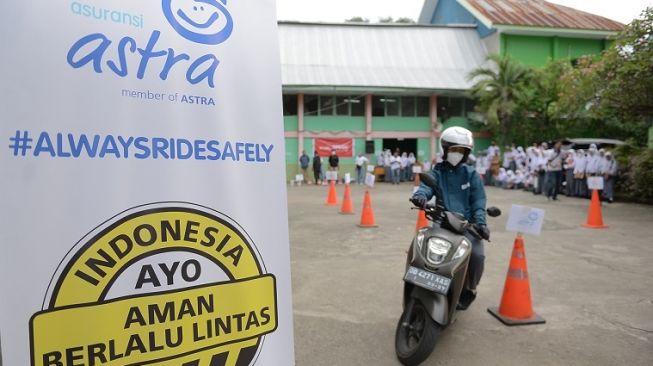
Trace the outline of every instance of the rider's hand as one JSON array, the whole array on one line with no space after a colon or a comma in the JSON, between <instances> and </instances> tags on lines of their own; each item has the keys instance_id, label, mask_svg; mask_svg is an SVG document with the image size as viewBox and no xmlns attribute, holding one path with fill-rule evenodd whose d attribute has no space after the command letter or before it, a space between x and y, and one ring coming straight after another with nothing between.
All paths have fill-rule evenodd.
<instances>
[{"instance_id":1,"label":"rider's hand","mask_svg":"<svg viewBox=\"0 0 653 366\"><path fill-rule=\"evenodd\" d=\"M476 230L483 239L488 240L490 239L490 232L489 228L485 225L476 225Z\"/></svg>"},{"instance_id":2,"label":"rider's hand","mask_svg":"<svg viewBox=\"0 0 653 366\"><path fill-rule=\"evenodd\" d=\"M416 206L420 208L422 208L426 205L427 201L426 197L419 195L418 196L414 196L411 198L411 202Z\"/></svg>"}]
</instances>

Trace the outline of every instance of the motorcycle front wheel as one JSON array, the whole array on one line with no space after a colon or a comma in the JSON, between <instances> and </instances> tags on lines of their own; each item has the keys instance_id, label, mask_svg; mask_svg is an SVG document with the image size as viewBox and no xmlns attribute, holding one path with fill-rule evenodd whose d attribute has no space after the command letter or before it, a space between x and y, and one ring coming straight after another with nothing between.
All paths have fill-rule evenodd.
<instances>
[{"instance_id":1,"label":"motorcycle front wheel","mask_svg":"<svg viewBox=\"0 0 653 366\"><path fill-rule=\"evenodd\" d=\"M433 321L423 305L418 301L413 301L412 312L407 306L399 320L396 331L395 340L395 346L396 354L399 360L403 365L410 366L417 365L427 359L434 349L441 327Z\"/></svg>"}]
</instances>

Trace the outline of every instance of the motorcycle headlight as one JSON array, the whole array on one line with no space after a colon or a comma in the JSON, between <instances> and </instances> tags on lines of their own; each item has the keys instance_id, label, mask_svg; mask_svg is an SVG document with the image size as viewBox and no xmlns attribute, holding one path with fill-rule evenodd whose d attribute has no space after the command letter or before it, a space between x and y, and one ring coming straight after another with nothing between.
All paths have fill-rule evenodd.
<instances>
[{"instance_id":1,"label":"motorcycle headlight","mask_svg":"<svg viewBox=\"0 0 653 366\"><path fill-rule=\"evenodd\" d=\"M471 245L469 241L465 239L463 239L460 245L456 251L452 259L454 260L459 258L463 256L470 249Z\"/></svg>"},{"instance_id":2,"label":"motorcycle headlight","mask_svg":"<svg viewBox=\"0 0 653 366\"><path fill-rule=\"evenodd\" d=\"M452 247L451 243L445 240L433 237L428 240L427 260L431 263L436 265L442 263Z\"/></svg>"}]
</instances>

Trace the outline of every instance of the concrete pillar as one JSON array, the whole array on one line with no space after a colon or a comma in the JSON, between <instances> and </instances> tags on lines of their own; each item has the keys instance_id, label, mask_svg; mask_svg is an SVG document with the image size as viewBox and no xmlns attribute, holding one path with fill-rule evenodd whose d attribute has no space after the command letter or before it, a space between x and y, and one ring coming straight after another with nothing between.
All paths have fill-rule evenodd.
<instances>
[{"instance_id":1,"label":"concrete pillar","mask_svg":"<svg viewBox=\"0 0 653 366\"><path fill-rule=\"evenodd\" d=\"M372 140L372 136L371 138L372 132L372 95L366 95L365 98L365 114L366 128L365 133L366 141Z\"/></svg>"},{"instance_id":2,"label":"concrete pillar","mask_svg":"<svg viewBox=\"0 0 653 366\"><path fill-rule=\"evenodd\" d=\"M298 152L297 156L299 157L304 149L304 94L300 92L297 96L297 102L298 132L297 136L298 140ZM312 153L308 152L309 156L312 156Z\"/></svg>"},{"instance_id":3,"label":"concrete pillar","mask_svg":"<svg viewBox=\"0 0 653 366\"><path fill-rule=\"evenodd\" d=\"M431 160L436 159L437 147L437 135L441 130L442 126L438 123L437 118L437 95L431 95L429 100L430 104L430 110L429 108L430 113L431 131L430 130L431 135L430 140L431 144Z\"/></svg>"}]
</instances>

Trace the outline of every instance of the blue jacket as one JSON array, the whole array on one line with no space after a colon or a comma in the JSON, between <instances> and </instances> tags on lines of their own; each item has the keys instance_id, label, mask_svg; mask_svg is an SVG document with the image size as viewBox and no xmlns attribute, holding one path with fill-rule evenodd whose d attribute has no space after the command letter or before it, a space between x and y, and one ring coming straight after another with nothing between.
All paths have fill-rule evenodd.
<instances>
[{"instance_id":1,"label":"blue jacket","mask_svg":"<svg viewBox=\"0 0 653 366\"><path fill-rule=\"evenodd\" d=\"M443 203L446 210L463 214L470 222L482 225L486 225L486 196L482 182L478 174L473 167L465 164L460 164L454 168L449 163L446 162L435 165L430 174L436 177L437 185L436 196L442 198ZM424 196L428 199L432 198L434 194L433 190L422 182L413 196Z\"/></svg>"}]
</instances>

